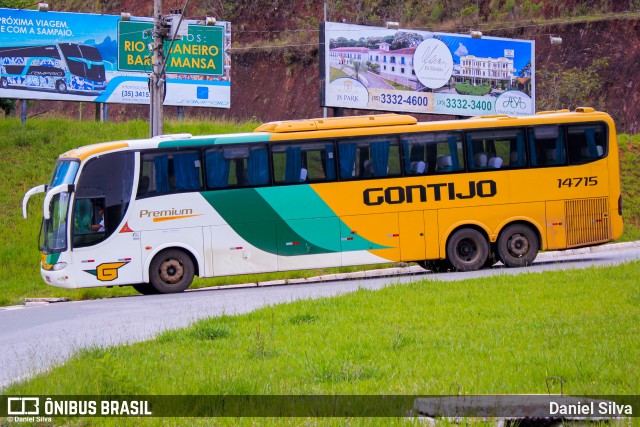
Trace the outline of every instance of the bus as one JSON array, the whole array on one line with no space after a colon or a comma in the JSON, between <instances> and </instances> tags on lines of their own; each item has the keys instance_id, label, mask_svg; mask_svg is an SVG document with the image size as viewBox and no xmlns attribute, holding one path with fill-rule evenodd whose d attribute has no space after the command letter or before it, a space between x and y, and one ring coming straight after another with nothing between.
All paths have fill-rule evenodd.
<instances>
[{"instance_id":1,"label":"bus","mask_svg":"<svg viewBox=\"0 0 640 427\"><path fill-rule=\"evenodd\" d=\"M19 89L54 91L62 94L69 93L88 95L96 95L104 91L107 85L104 62L97 48L89 45L73 43L56 43L47 45L4 47L0 47L0 89L21 88Z\"/></svg>"},{"instance_id":2,"label":"bus","mask_svg":"<svg viewBox=\"0 0 640 427\"><path fill-rule=\"evenodd\" d=\"M141 293L167 293L184 291L194 278L394 262L416 262L428 269L476 270L500 262L511 268L531 265L540 250L575 248L608 242L619 237L623 230L618 149L614 122L608 114L585 107L572 112L565 110L520 117L498 116L420 123L412 116L389 114L273 122L260 125L254 132L206 136L166 135L149 139L112 142L80 147L59 156L50 184L29 189L23 200L23 214L26 218L28 200L33 194L45 192L39 246L41 253L41 275L47 284L70 288L132 285Z\"/></svg>"}]
</instances>

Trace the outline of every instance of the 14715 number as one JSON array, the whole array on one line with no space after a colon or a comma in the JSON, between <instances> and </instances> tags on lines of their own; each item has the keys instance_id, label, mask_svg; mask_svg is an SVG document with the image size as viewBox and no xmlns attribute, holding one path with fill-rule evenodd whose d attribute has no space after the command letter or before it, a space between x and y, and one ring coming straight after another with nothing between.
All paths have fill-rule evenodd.
<instances>
[{"instance_id":1,"label":"14715 number","mask_svg":"<svg viewBox=\"0 0 640 427\"><path fill-rule=\"evenodd\" d=\"M562 179L562 178L557 179L558 183L558 188L566 187L593 186L597 186L598 182L597 176L593 176L589 177L566 178Z\"/></svg>"}]
</instances>

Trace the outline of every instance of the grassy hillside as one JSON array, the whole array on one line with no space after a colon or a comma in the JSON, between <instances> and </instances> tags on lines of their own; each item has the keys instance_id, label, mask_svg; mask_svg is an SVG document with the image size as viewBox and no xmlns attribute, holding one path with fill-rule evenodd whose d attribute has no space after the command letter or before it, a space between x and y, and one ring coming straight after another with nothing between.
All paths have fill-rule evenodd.
<instances>
[{"instance_id":1,"label":"grassy hillside","mask_svg":"<svg viewBox=\"0 0 640 427\"><path fill-rule=\"evenodd\" d=\"M81 122L62 120L44 120L32 119L24 126L17 120L5 119L0 121L0 166L4 176L0 184L0 241L5 242L0 248L0 305L17 304L26 297L53 296L64 296L76 299L103 297L135 293L129 288L69 290L56 288L44 284L39 274L39 252L37 248L42 196L35 196L29 205L29 219L23 220L21 214L21 203L24 193L33 186L48 182L57 156L61 153L75 147L100 141L148 137L148 124L141 121L133 121L119 124L111 123ZM640 238L640 136L620 135L624 201L625 231L622 240L636 240ZM195 134L222 133L253 130L256 123L241 123L181 122L168 122L165 128L166 133L188 132ZM210 286L214 284L243 283L250 280L246 277L230 277L213 280L197 280L195 286ZM285 277L295 277L291 272Z\"/></svg>"},{"instance_id":2,"label":"grassy hillside","mask_svg":"<svg viewBox=\"0 0 640 427\"><path fill-rule=\"evenodd\" d=\"M362 290L340 297L278 305L240 316L224 316L201 321L186 329L164 333L153 340L128 346L84 350L63 366L5 391L10 395L168 395L177 393L187 395L368 395L450 394L458 383L463 394L547 394L546 378L554 375L563 378L565 395L637 395L640 391L640 348L635 339L640 332L640 262L613 267L501 276L457 282L426 281L394 286L378 291ZM96 419L73 421L64 425L168 425L212 425L213 419ZM254 418L215 419L215 425L257 425ZM362 425L363 419L323 419L322 425ZM317 425L311 420L297 418L286 420L291 425ZM260 425L282 425L278 420L260 419ZM389 419L368 420L374 425L389 425Z\"/></svg>"}]
</instances>

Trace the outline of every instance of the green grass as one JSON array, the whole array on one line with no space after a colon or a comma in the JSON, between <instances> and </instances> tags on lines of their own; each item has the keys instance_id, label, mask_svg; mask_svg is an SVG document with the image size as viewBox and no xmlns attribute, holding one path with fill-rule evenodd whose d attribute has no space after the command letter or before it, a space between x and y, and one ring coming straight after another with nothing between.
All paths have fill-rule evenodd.
<instances>
[{"instance_id":1,"label":"green grass","mask_svg":"<svg viewBox=\"0 0 640 427\"><path fill-rule=\"evenodd\" d=\"M350 75L340 69L331 66L330 71L330 79L329 81L331 82L340 78L348 77L352 77Z\"/></svg>"},{"instance_id":2,"label":"green grass","mask_svg":"<svg viewBox=\"0 0 640 427\"><path fill-rule=\"evenodd\" d=\"M460 384L462 394L547 393L546 378L559 375L564 381L564 394L593 394L632 395L640 393L640 346L636 345L640 330L640 261L615 267L499 276L455 282L422 282L392 286L379 291L360 290L341 297L297 302L265 308L242 316L223 316L200 321L189 328L161 333L156 339L127 346L82 350L65 364L5 391L10 395L48 394L53 395L200 394L223 395L392 394L450 394L452 384ZM251 419L216 420L225 425L252 424ZM92 419L90 423L111 425L109 420Z\"/></svg>"},{"instance_id":3,"label":"green grass","mask_svg":"<svg viewBox=\"0 0 640 427\"><path fill-rule=\"evenodd\" d=\"M621 161L621 183L623 199L623 214L625 229L620 241L627 241L640 240L640 135L633 135L621 134L619 138Z\"/></svg>"}]
</instances>

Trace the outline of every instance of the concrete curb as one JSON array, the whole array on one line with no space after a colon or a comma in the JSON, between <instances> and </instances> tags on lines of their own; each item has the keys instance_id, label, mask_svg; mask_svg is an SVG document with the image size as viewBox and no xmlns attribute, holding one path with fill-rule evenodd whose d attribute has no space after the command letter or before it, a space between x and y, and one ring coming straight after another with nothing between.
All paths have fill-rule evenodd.
<instances>
[{"instance_id":1,"label":"concrete curb","mask_svg":"<svg viewBox=\"0 0 640 427\"><path fill-rule=\"evenodd\" d=\"M545 260L577 255L581 255L591 253L598 253L621 250L640 248L640 241L635 241L633 242L614 243L576 249L571 249L560 251L552 251L540 253L537 258L537 260Z\"/></svg>"},{"instance_id":2,"label":"concrete curb","mask_svg":"<svg viewBox=\"0 0 640 427\"><path fill-rule=\"evenodd\" d=\"M209 290L238 289L256 287L264 287L324 282L330 281L349 280L386 277L400 275L404 275L425 274L427 271L416 265L406 267L399 267L342 273L330 274L305 278L287 279L209 287L188 290L185 292L195 292ZM536 260L552 260L571 256L631 249L640 248L640 241L634 241L632 242L614 243L584 248L544 252L539 254ZM25 298L25 305L0 307L0 310L13 310L30 306L46 305L52 303L69 301L69 298Z\"/></svg>"},{"instance_id":3,"label":"concrete curb","mask_svg":"<svg viewBox=\"0 0 640 427\"><path fill-rule=\"evenodd\" d=\"M187 290L187 292L217 289L225 289L293 285L331 281L363 279L366 278L376 278L400 275L404 275L425 274L427 271L416 265L406 267L397 267L382 269L377 269L345 273L330 274L306 278L286 279L261 282L203 288ZM637 248L640 249L640 241L633 242L613 243L590 247L557 251L541 252L535 260L551 260L566 257L591 253L599 253L620 250L624 250Z\"/></svg>"}]
</instances>

